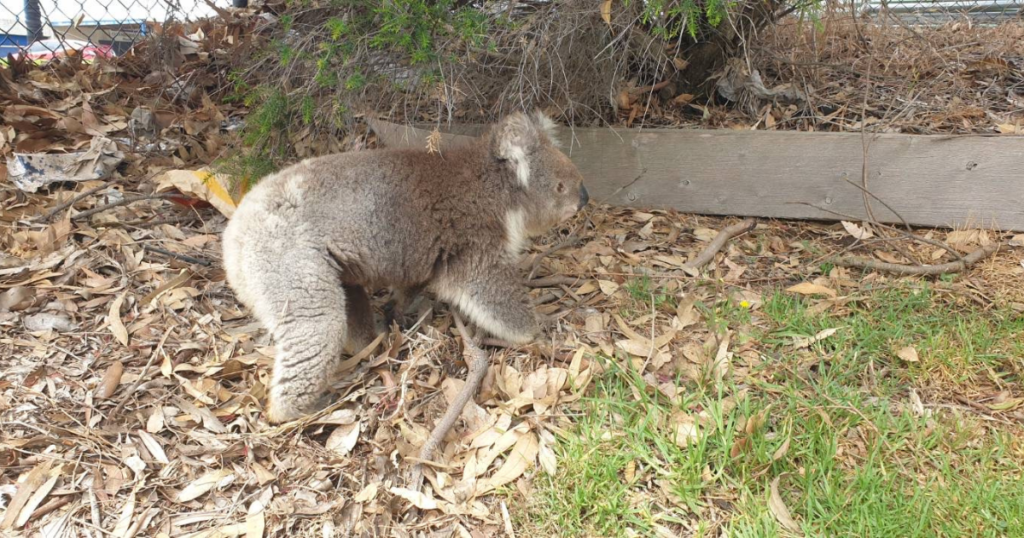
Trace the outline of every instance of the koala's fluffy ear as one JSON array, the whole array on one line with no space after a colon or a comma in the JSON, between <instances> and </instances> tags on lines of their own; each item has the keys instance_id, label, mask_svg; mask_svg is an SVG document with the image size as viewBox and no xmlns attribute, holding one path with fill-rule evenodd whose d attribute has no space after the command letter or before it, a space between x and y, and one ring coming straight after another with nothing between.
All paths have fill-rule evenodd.
<instances>
[{"instance_id":1,"label":"koala's fluffy ear","mask_svg":"<svg viewBox=\"0 0 1024 538\"><path fill-rule=\"evenodd\" d=\"M496 126L493 132L492 149L496 158L506 161L514 168L518 180L523 187L528 187L530 178L529 155L539 142L539 134L535 124L527 115L517 112L506 117Z\"/></svg>"},{"instance_id":2,"label":"koala's fluffy ear","mask_svg":"<svg viewBox=\"0 0 1024 538\"><path fill-rule=\"evenodd\" d=\"M550 143L556 147L560 147L560 143L556 136L556 124L546 113L540 110L536 110L533 114L533 121L539 130L544 133Z\"/></svg>"}]
</instances>

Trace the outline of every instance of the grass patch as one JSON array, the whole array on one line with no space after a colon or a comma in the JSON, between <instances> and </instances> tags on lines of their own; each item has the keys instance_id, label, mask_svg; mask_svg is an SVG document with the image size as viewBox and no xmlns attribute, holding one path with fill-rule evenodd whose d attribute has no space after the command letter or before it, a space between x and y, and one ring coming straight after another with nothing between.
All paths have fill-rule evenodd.
<instances>
[{"instance_id":1,"label":"grass patch","mask_svg":"<svg viewBox=\"0 0 1024 538\"><path fill-rule=\"evenodd\" d=\"M766 537L783 535L783 530L769 506L770 486L777 479L780 497L807 536L1024 536L1024 451L1018 426L985 420L969 408L957 405L915 406L910 389L939 394L939 389L967 394L980 389L976 383L1017 383L1021 352L1020 334L1024 321L1008 312L957 307L929 288L873 290L838 314L814 315L810 309L814 302L782 293L767 294L756 324L763 360L744 377L719 384L678 381L682 396L672 403L636 374L613 360L574 419L574 429L559 441L559 475L537 477L530 501L516 504L515 518L527 535L592 536L647 536L684 531L700 536ZM706 322L746 323L744 312L720 305L702 311ZM838 329L833 335L803 351L793 348L793 336L812 336L829 327ZM921 361L908 364L894 354L901 346L915 346Z\"/></svg>"}]
</instances>

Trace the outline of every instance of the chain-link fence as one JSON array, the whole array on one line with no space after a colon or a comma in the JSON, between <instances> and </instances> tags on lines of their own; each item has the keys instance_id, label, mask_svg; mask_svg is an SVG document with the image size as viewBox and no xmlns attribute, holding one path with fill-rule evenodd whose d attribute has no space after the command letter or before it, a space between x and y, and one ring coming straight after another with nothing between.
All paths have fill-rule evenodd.
<instances>
[{"instance_id":1,"label":"chain-link fence","mask_svg":"<svg viewBox=\"0 0 1024 538\"><path fill-rule=\"evenodd\" d=\"M191 20L214 15L215 11L210 5L243 7L246 0L157 0L1 0L0 5L0 63L5 62L9 54L16 56L24 54L32 61L43 63L56 56L67 54L81 54L85 61L90 61L97 56L113 56L123 54L148 33L154 23L162 24L170 20Z\"/></svg>"},{"instance_id":2,"label":"chain-link fence","mask_svg":"<svg viewBox=\"0 0 1024 538\"><path fill-rule=\"evenodd\" d=\"M154 23L163 23L169 20L192 20L216 14L210 3L222 6L244 7L249 0L3 0L0 4L0 66L4 63L8 55L26 54L30 60L42 63L56 55L80 53L87 62L98 55L122 55L144 36ZM860 13L873 17L894 17L915 23L934 24L965 17L979 23L997 23L1021 16L1024 0L853 0L860 8Z\"/></svg>"},{"instance_id":3,"label":"chain-link fence","mask_svg":"<svg viewBox=\"0 0 1024 538\"><path fill-rule=\"evenodd\" d=\"M957 19L968 19L979 24L998 24L1021 16L1021 9L1024 5L1024 0L863 0L861 12L871 17L896 17L902 21L918 24L941 24Z\"/></svg>"}]
</instances>

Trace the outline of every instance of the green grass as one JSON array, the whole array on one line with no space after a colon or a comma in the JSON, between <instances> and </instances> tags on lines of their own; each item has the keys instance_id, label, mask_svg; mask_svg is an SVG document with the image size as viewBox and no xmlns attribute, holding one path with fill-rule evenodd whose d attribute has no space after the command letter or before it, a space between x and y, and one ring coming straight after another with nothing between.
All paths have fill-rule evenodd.
<instances>
[{"instance_id":1,"label":"green grass","mask_svg":"<svg viewBox=\"0 0 1024 538\"><path fill-rule=\"evenodd\" d=\"M763 361L746 378L722 383L680 381L682 398L674 404L645 384L643 378L612 360L573 419L574 428L558 442L559 475L538 475L531 498L514 503L516 520L524 535L593 536L654 536L658 527L695 530L698 536L770 537L786 535L769 507L770 484L778 477L780 496L806 536L993 536L1024 536L1024 448L1018 427L984 419L965 406L930 407L920 416L910 404L909 389L933 395L925 401L950 403L949 391L967 394L996 379L1018 391L1023 319L1007 311L957 307L927 288L870 291L841 315L814 315L807 312L813 301L780 293L769 294L754 323L728 305L704 309L729 325L744 324L762 344ZM683 415L703 422L703 434L690 446L675 443L676 426ZM838 328L837 333L801 352L792 347L793 336L811 336L826 328ZM895 350L910 344L919 351L921 362L907 363L895 357ZM744 428L759 413L766 417L761 427ZM746 395L739 398L739 382L746 386ZM773 457L788 440L788 449Z\"/></svg>"}]
</instances>

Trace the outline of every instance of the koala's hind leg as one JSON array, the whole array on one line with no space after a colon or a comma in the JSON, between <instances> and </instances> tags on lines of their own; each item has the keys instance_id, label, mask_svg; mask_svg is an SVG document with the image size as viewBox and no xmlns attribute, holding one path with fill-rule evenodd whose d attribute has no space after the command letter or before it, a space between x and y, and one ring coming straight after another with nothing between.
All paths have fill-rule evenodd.
<instances>
[{"instance_id":1,"label":"koala's hind leg","mask_svg":"<svg viewBox=\"0 0 1024 538\"><path fill-rule=\"evenodd\" d=\"M541 331L536 312L516 267L510 264L504 263L493 266L467 268L444 276L433 287L440 298L456 307L474 323L498 338L514 344L525 344L531 342L540 335Z\"/></svg>"},{"instance_id":2,"label":"koala's hind leg","mask_svg":"<svg viewBox=\"0 0 1024 538\"><path fill-rule=\"evenodd\" d=\"M329 402L327 391L348 339L346 295L337 271L323 254L313 249L255 249L246 253L241 268L245 275L245 293L257 318L272 335L276 350L271 376L266 414L271 423L288 422L317 411Z\"/></svg>"},{"instance_id":3,"label":"koala's hind leg","mask_svg":"<svg viewBox=\"0 0 1024 538\"><path fill-rule=\"evenodd\" d=\"M344 351L349 354L355 354L362 350L377 337L377 332L369 295L364 287L360 285L344 285L343 288L346 296L347 328L347 339Z\"/></svg>"}]
</instances>

